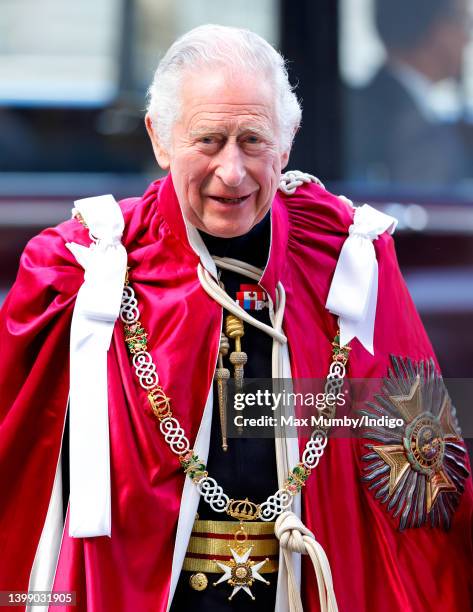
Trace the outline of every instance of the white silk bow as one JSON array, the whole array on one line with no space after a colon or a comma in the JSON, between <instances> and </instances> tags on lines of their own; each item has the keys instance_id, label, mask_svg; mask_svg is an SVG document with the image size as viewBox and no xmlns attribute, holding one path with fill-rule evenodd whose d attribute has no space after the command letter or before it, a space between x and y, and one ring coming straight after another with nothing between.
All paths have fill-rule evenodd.
<instances>
[{"instance_id":1,"label":"white silk bow","mask_svg":"<svg viewBox=\"0 0 473 612\"><path fill-rule=\"evenodd\" d=\"M386 231L392 234L398 224L396 219L365 204L355 209L353 224L349 228L349 235L342 247L330 288L326 304L326 308L334 314L339 316L340 336L340 343L342 347L356 337L370 353L374 354L373 340L378 288L378 266L373 241Z\"/></svg>"},{"instance_id":2,"label":"white silk bow","mask_svg":"<svg viewBox=\"0 0 473 612\"><path fill-rule=\"evenodd\" d=\"M127 253L120 241L124 227L123 215L115 199L109 195L76 200L74 212L79 212L89 229L93 242L89 248L75 243L66 244L84 270L84 282L79 290L74 309L71 328L70 353L70 496L69 535L73 537L111 536L111 505L107 373L107 353L110 346L114 325L119 313L127 263Z\"/></svg>"}]
</instances>

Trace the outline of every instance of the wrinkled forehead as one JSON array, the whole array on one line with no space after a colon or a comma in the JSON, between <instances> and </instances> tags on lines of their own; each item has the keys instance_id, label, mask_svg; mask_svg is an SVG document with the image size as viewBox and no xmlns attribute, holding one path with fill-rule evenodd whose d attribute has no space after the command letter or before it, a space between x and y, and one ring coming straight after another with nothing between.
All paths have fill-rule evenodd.
<instances>
[{"instance_id":1,"label":"wrinkled forehead","mask_svg":"<svg viewBox=\"0 0 473 612\"><path fill-rule=\"evenodd\" d=\"M210 133L224 136L237 135L248 132L268 138L276 134L277 125L274 113L264 107L254 106L243 106L231 105L225 106L216 104L209 106L194 107L192 112L188 113L188 121L184 124L190 137L199 137Z\"/></svg>"},{"instance_id":2,"label":"wrinkled forehead","mask_svg":"<svg viewBox=\"0 0 473 612\"><path fill-rule=\"evenodd\" d=\"M194 72L187 71L183 73L180 91L180 122L190 130L196 131L212 127L227 130L244 129L248 127L264 130L275 129L277 125L277 114L275 100L275 88L270 78L263 78L263 74L257 74L241 69L232 71L221 68L213 70L205 69Z\"/></svg>"}]
</instances>

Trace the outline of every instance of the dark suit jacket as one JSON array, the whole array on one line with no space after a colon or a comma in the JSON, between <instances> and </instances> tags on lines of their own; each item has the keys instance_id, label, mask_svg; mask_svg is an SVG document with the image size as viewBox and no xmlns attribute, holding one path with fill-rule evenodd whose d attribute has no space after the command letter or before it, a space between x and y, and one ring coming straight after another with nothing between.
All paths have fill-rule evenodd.
<instances>
[{"instance_id":1,"label":"dark suit jacket","mask_svg":"<svg viewBox=\"0 0 473 612\"><path fill-rule=\"evenodd\" d=\"M375 182L382 182L419 185L444 185L454 183L468 176L467 152L458 126L454 124L429 122L420 112L411 96L401 83L386 67L382 67L366 87L348 90L345 98L346 170L346 175L353 179L368 179Z\"/></svg>"}]
</instances>

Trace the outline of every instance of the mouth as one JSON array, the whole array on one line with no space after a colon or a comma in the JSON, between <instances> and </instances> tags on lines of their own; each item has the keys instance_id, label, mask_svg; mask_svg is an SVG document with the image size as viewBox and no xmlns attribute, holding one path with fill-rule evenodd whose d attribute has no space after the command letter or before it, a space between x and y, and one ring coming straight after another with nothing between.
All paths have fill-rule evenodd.
<instances>
[{"instance_id":1,"label":"mouth","mask_svg":"<svg viewBox=\"0 0 473 612\"><path fill-rule=\"evenodd\" d=\"M236 205L241 203L245 201L249 198L251 194L250 194L239 197L235 197L231 198L214 196L210 195L208 197L213 200L223 204L232 205Z\"/></svg>"}]
</instances>

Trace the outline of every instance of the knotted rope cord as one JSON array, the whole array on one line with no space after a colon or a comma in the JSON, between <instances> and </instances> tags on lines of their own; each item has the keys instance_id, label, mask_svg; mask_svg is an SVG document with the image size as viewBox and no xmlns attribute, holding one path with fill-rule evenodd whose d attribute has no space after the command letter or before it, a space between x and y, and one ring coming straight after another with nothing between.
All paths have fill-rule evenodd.
<instances>
[{"instance_id":1,"label":"knotted rope cord","mask_svg":"<svg viewBox=\"0 0 473 612\"><path fill-rule=\"evenodd\" d=\"M287 581L289 601L289 612L303 612L302 602L293 565L292 552L309 555L312 561L318 585L321 612L337 612L338 608L335 595L329 561L322 547L315 539L313 534L292 511L286 511L278 517L275 527L275 534L282 548L284 563L287 574ZM282 330L286 298L284 288L281 282L277 284L275 310L269 295L271 327L262 323L250 315L230 298L209 273L199 264L197 270L202 287L208 295L228 311L268 334L273 338L272 364L272 378L279 379L283 374L283 358L281 348L288 341ZM218 257L214 259L216 266L239 273L258 282L264 271L255 267L235 259ZM275 437L276 456L279 486L281 487L289 468L287 441L285 436Z\"/></svg>"},{"instance_id":2,"label":"knotted rope cord","mask_svg":"<svg viewBox=\"0 0 473 612\"><path fill-rule=\"evenodd\" d=\"M245 275L250 278L258 282L259 282L262 276L262 270L250 264L232 258L224 257L218 257L216 256L212 258L218 267L236 272L240 274L242 269L246 270Z\"/></svg>"},{"instance_id":3,"label":"knotted rope cord","mask_svg":"<svg viewBox=\"0 0 473 612\"><path fill-rule=\"evenodd\" d=\"M304 554L308 554L311 558L317 579L320 607L321 612L336 612L338 608L333 587L332 576L329 561L323 548L316 540L313 534L293 512L288 511L281 514L278 518L275 525L275 534L280 543L287 566L289 577L293 572L290 550ZM293 602L294 608L290 608L292 612L296 610L303 612L302 606L298 608L300 597L297 592L298 597ZM288 580L295 579L294 574Z\"/></svg>"}]
</instances>

